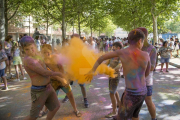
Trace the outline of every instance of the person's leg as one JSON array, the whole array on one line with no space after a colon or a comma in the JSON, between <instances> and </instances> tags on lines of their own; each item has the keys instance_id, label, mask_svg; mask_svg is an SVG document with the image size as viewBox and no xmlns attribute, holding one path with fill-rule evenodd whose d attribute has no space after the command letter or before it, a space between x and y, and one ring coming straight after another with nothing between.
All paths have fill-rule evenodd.
<instances>
[{"instance_id":1,"label":"person's leg","mask_svg":"<svg viewBox=\"0 0 180 120\"><path fill-rule=\"evenodd\" d=\"M85 97L86 99L86 92L85 85L80 85L82 94L84 99Z\"/></svg>"},{"instance_id":2,"label":"person's leg","mask_svg":"<svg viewBox=\"0 0 180 120\"><path fill-rule=\"evenodd\" d=\"M116 114L117 112L117 103L115 95L116 94L110 93L111 103L112 101L113 112L111 113Z\"/></svg>"},{"instance_id":3,"label":"person's leg","mask_svg":"<svg viewBox=\"0 0 180 120\"><path fill-rule=\"evenodd\" d=\"M9 60L9 67L8 65L9 69L9 73L11 76L12 78L11 71L11 64L12 60Z\"/></svg>"},{"instance_id":4,"label":"person's leg","mask_svg":"<svg viewBox=\"0 0 180 120\"><path fill-rule=\"evenodd\" d=\"M169 63L167 61L166 63L166 72L168 72L168 67Z\"/></svg>"},{"instance_id":5,"label":"person's leg","mask_svg":"<svg viewBox=\"0 0 180 120\"><path fill-rule=\"evenodd\" d=\"M83 95L84 101L84 105L87 109L89 106L89 104L87 100L86 93L85 84L79 84L81 88L81 91Z\"/></svg>"},{"instance_id":6,"label":"person's leg","mask_svg":"<svg viewBox=\"0 0 180 120\"><path fill-rule=\"evenodd\" d=\"M120 100L119 93L116 91L115 95L118 107L119 105L120 107L120 103L121 101Z\"/></svg>"},{"instance_id":7,"label":"person's leg","mask_svg":"<svg viewBox=\"0 0 180 120\"><path fill-rule=\"evenodd\" d=\"M22 66L22 64L19 64L19 69L20 67L21 74L23 77L24 79L24 74Z\"/></svg>"},{"instance_id":8,"label":"person's leg","mask_svg":"<svg viewBox=\"0 0 180 120\"><path fill-rule=\"evenodd\" d=\"M147 105L149 112L152 118L155 119L156 117L156 109L154 104L152 100L152 96L146 96L145 101Z\"/></svg>"},{"instance_id":9,"label":"person's leg","mask_svg":"<svg viewBox=\"0 0 180 120\"><path fill-rule=\"evenodd\" d=\"M18 65L14 65L16 73L17 81L19 78L19 74L18 69Z\"/></svg>"},{"instance_id":10,"label":"person's leg","mask_svg":"<svg viewBox=\"0 0 180 120\"><path fill-rule=\"evenodd\" d=\"M71 91L66 94L69 99L72 106L75 112L77 112L78 111L76 105L72 91Z\"/></svg>"},{"instance_id":11,"label":"person's leg","mask_svg":"<svg viewBox=\"0 0 180 120\"><path fill-rule=\"evenodd\" d=\"M46 120L52 120L52 119L58 110L59 110L60 106L56 107L53 111L49 111L47 115Z\"/></svg>"},{"instance_id":12,"label":"person's leg","mask_svg":"<svg viewBox=\"0 0 180 120\"><path fill-rule=\"evenodd\" d=\"M7 70L9 67L9 60L4 61L6 62L5 74L7 74Z\"/></svg>"},{"instance_id":13,"label":"person's leg","mask_svg":"<svg viewBox=\"0 0 180 120\"><path fill-rule=\"evenodd\" d=\"M60 104L58 100L56 92L55 92L53 87L50 85L46 88L48 88L48 91L50 95L48 97L45 103L46 106L49 111L47 115L47 116L46 120L52 120L52 119L60 107Z\"/></svg>"},{"instance_id":14,"label":"person's leg","mask_svg":"<svg viewBox=\"0 0 180 120\"><path fill-rule=\"evenodd\" d=\"M5 89L5 90L8 89L7 85L7 81L5 76L3 76L1 77L4 83Z\"/></svg>"},{"instance_id":15,"label":"person's leg","mask_svg":"<svg viewBox=\"0 0 180 120\"><path fill-rule=\"evenodd\" d=\"M164 63L161 63L161 71L163 71L163 69Z\"/></svg>"}]
</instances>

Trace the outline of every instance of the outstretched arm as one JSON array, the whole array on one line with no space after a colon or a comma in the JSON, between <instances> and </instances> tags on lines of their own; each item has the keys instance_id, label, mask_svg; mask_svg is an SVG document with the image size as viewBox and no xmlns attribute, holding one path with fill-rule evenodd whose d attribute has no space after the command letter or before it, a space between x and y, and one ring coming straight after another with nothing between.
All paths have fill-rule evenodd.
<instances>
[{"instance_id":1,"label":"outstretched arm","mask_svg":"<svg viewBox=\"0 0 180 120\"><path fill-rule=\"evenodd\" d=\"M119 56L121 52L120 50L112 52L111 52L101 56L101 58L100 56L94 65L92 71L95 72L99 65L105 60L116 57L120 57Z\"/></svg>"}]
</instances>

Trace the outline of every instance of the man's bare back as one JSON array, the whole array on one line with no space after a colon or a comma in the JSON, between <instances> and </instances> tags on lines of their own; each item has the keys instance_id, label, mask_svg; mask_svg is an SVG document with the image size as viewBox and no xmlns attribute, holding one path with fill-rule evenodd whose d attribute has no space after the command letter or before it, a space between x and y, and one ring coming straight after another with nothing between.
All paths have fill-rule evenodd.
<instances>
[{"instance_id":1,"label":"man's bare back","mask_svg":"<svg viewBox=\"0 0 180 120\"><path fill-rule=\"evenodd\" d=\"M128 47L128 48L121 50L117 51L117 54L121 55L119 56L122 63L123 68L123 72L124 76L125 76L126 88L133 89L137 89L146 87L145 77L145 73L148 65L149 57L147 53L140 50L136 48L134 48Z\"/></svg>"}]
</instances>

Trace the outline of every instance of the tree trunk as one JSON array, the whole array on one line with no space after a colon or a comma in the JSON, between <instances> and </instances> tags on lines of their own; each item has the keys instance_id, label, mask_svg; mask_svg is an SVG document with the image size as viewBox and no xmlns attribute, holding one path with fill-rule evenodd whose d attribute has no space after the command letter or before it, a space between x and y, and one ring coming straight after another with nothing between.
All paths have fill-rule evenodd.
<instances>
[{"instance_id":1,"label":"tree trunk","mask_svg":"<svg viewBox=\"0 0 180 120\"><path fill-rule=\"evenodd\" d=\"M7 0L5 0L4 5L4 11L5 25L5 38L8 34L8 22L7 9Z\"/></svg>"},{"instance_id":2,"label":"tree trunk","mask_svg":"<svg viewBox=\"0 0 180 120\"><path fill-rule=\"evenodd\" d=\"M79 31L79 35L81 38L81 34L80 23L80 14L79 16L80 13L78 11L78 25Z\"/></svg>"},{"instance_id":3,"label":"tree trunk","mask_svg":"<svg viewBox=\"0 0 180 120\"><path fill-rule=\"evenodd\" d=\"M49 29L48 20L48 15L47 18L47 23L46 32L46 36L48 36L48 27Z\"/></svg>"},{"instance_id":4,"label":"tree trunk","mask_svg":"<svg viewBox=\"0 0 180 120\"><path fill-rule=\"evenodd\" d=\"M153 15L153 42L154 40L153 45L156 43L157 43L157 16Z\"/></svg>"},{"instance_id":5,"label":"tree trunk","mask_svg":"<svg viewBox=\"0 0 180 120\"><path fill-rule=\"evenodd\" d=\"M62 43L64 41L66 36L65 27L65 1L67 0L63 0L63 4L62 13Z\"/></svg>"},{"instance_id":6,"label":"tree trunk","mask_svg":"<svg viewBox=\"0 0 180 120\"><path fill-rule=\"evenodd\" d=\"M92 27L90 27L91 31L91 38L92 36Z\"/></svg>"},{"instance_id":7,"label":"tree trunk","mask_svg":"<svg viewBox=\"0 0 180 120\"><path fill-rule=\"evenodd\" d=\"M4 41L5 39L5 24L4 11L5 7L4 9L4 4L5 0L0 0L0 41Z\"/></svg>"}]
</instances>

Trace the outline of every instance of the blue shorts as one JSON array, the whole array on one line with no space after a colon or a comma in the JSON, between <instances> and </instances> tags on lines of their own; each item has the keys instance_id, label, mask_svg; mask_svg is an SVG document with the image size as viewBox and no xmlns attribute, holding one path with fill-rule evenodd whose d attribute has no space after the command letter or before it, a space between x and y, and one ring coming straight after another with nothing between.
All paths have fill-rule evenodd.
<instances>
[{"instance_id":1,"label":"blue shorts","mask_svg":"<svg viewBox=\"0 0 180 120\"><path fill-rule=\"evenodd\" d=\"M65 87L61 87L61 88L57 90L56 91L57 96L58 94L60 89L61 89L67 94L68 93L72 91L72 89L70 85L69 85Z\"/></svg>"},{"instance_id":2,"label":"blue shorts","mask_svg":"<svg viewBox=\"0 0 180 120\"><path fill-rule=\"evenodd\" d=\"M80 87L84 87L86 85L84 84L79 84Z\"/></svg>"},{"instance_id":3,"label":"blue shorts","mask_svg":"<svg viewBox=\"0 0 180 120\"><path fill-rule=\"evenodd\" d=\"M152 86L147 86L147 96L152 96L152 90L153 90Z\"/></svg>"},{"instance_id":4,"label":"blue shorts","mask_svg":"<svg viewBox=\"0 0 180 120\"><path fill-rule=\"evenodd\" d=\"M1 70L0 71L0 77L6 76L5 75L5 68Z\"/></svg>"},{"instance_id":5,"label":"blue shorts","mask_svg":"<svg viewBox=\"0 0 180 120\"><path fill-rule=\"evenodd\" d=\"M171 58L165 58L161 57L161 63L169 63L169 59Z\"/></svg>"}]
</instances>

